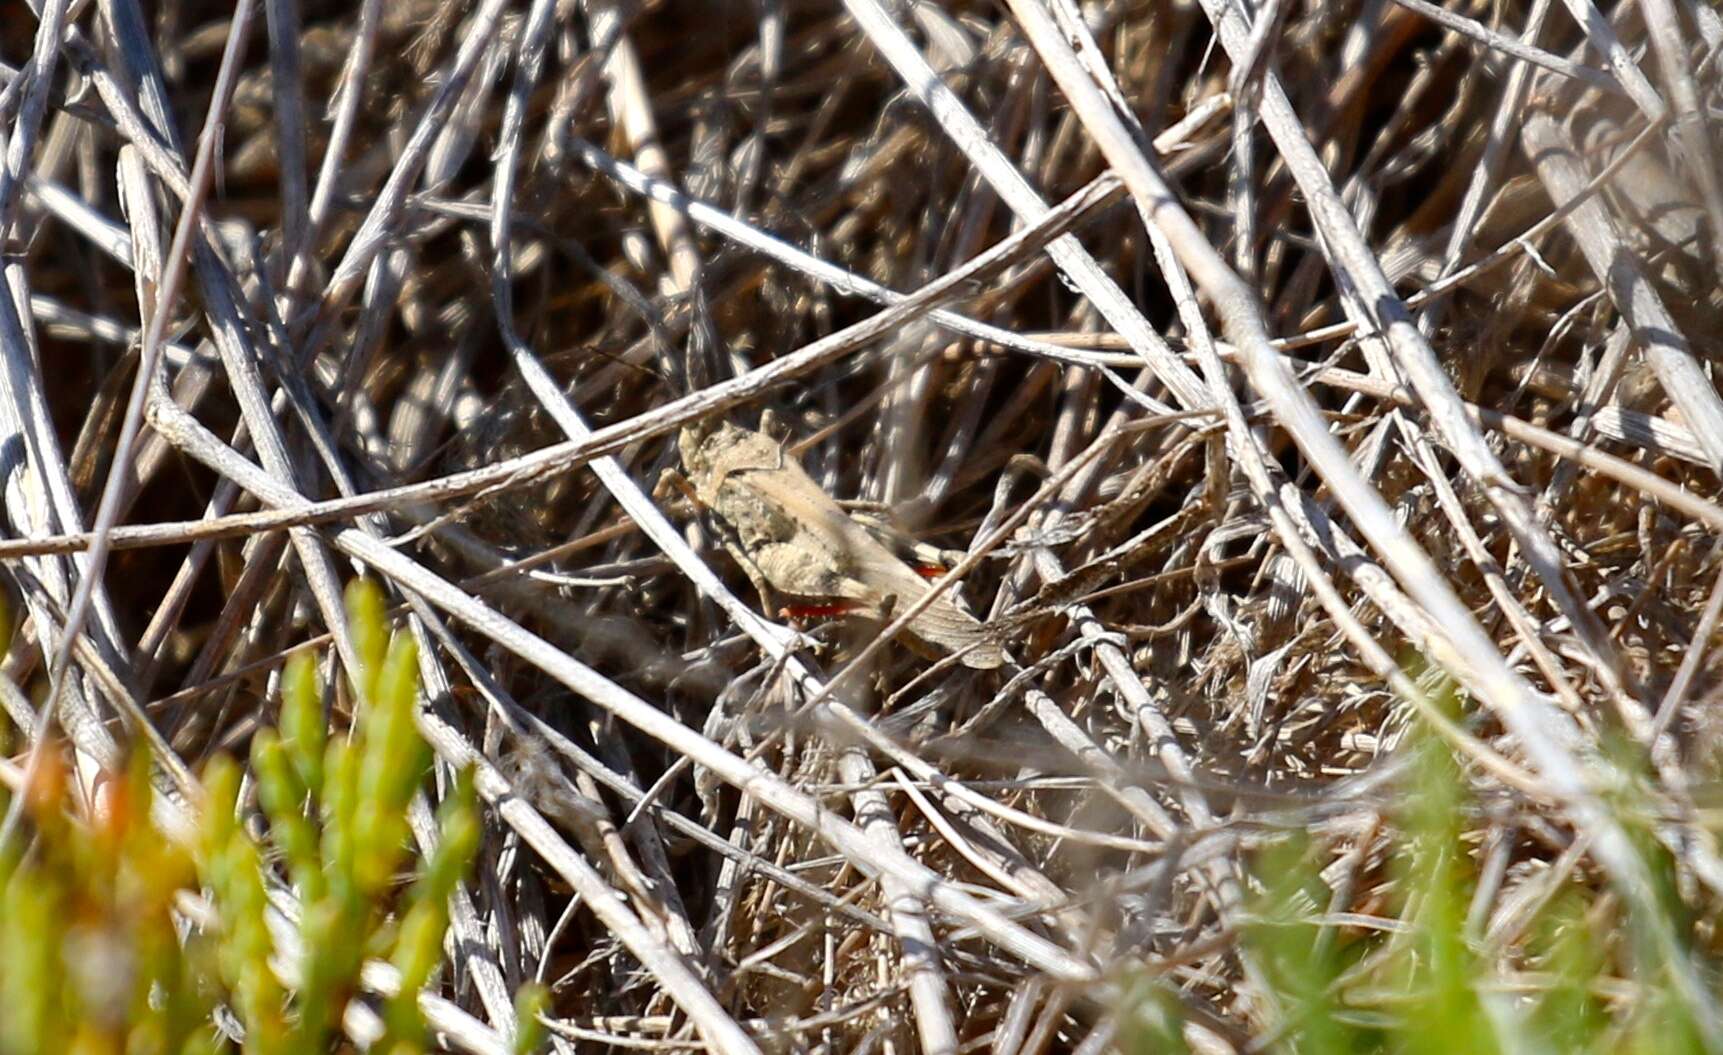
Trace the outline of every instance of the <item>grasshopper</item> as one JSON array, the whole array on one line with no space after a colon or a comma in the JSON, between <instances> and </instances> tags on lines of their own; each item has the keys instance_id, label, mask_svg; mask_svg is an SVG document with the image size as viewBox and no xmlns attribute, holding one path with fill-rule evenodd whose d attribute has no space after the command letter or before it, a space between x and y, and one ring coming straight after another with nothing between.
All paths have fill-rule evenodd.
<instances>
[{"instance_id":1,"label":"grasshopper","mask_svg":"<svg viewBox=\"0 0 1723 1055\"><path fill-rule=\"evenodd\" d=\"M887 621L892 611L913 604L931 589L929 583L859 520L846 513L773 438L728 423L691 425L680 432L678 444L687 479L680 479L671 471L659 485L676 485L698 505L712 512L727 530L725 544L750 579L770 612L775 594L785 594L796 606L826 614L852 615L877 622ZM962 663L976 669L995 669L1007 661L1006 653L952 593L942 594L907 627L908 643L922 650L959 653Z\"/></svg>"}]
</instances>

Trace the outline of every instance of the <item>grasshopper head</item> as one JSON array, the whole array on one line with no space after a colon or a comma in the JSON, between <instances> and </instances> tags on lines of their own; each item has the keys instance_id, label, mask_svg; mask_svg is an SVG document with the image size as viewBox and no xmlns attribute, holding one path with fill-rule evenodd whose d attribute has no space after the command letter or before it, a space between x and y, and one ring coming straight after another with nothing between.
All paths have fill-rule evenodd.
<instances>
[{"instance_id":1,"label":"grasshopper head","mask_svg":"<svg viewBox=\"0 0 1723 1055\"><path fill-rule=\"evenodd\" d=\"M709 460L706 456L705 448L708 440L718 431L718 424L711 419L704 419L684 425L678 436L678 447L685 470L691 474L697 474L703 472Z\"/></svg>"}]
</instances>

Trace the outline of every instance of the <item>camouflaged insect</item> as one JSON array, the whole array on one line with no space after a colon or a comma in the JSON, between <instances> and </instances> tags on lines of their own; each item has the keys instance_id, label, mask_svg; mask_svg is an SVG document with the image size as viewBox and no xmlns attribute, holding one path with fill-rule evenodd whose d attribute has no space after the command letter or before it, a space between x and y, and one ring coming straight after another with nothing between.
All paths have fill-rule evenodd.
<instances>
[{"instance_id":1,"label":"camouflaged insect","mask_svg":"<svg viewBox=\"0 0 1723 1055\"><path fill-rule=\"evenodd\" d=\"M680 452L696 501L716 515L734 534L726 543L769 606L774 591L802 604L882 622L920 600L932 586L869 529L841 508L775 440L764 434L723 423L686 427L679 436ZM959 653L961 662L974 669L996 669L1008 656L957 597L947 591L911 622L905 633L920 650Z\"/></svg>"}]
</instances>

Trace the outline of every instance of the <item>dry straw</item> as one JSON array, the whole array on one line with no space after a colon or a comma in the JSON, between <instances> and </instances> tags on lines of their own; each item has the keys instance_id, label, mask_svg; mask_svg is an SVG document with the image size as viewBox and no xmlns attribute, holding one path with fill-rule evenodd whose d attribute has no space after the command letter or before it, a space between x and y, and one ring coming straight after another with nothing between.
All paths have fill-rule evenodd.
<instances>
[{"instance_id":1,"label":"dry straw","mask_svg":"<svg viewBox=\"0 0 1723 1055\"><path fill-rule=\"evenodd\" d=\"M1411 733L1431 728L1455 756L1465 945L1497 982L1530 965L1536 921L1565 882L1629 916L1702 1047L1723 1050L1705 943L1685 923L1718 908L1723 862L1703 811L1719 748L1713 639L1723 607L1723 403L1713 379L1723 321L1723 177L1716 150L1723 20L1700 0L1349 3L847 0L841 5L521 0L169 2L34 0L0 23L0 226L9 247L0 307L0 554L23 616L0 677L0 705L20 735L0 780L17 789L63 751L89 806L132 742L153 745L162 827L189 832L207 758L251 741L300 642L330 643L336 668L358 669L339 583L359 572L380 580L420 650L423 730L445 775L472 764L488 821L479 875L451 901L453 968L424 1006L451 1048L507 1051L521 981L543 979L558 1043L658 1049L1103 1051L1164 1009L1203 1050L1257 1050L1304 1030L1308 1008L1263 927L1261 849L1300 836L1310 950L1389 948L1430 920L1390 859L1424 837L1403 811ZM756 597L717 533L735 528L653 492L682 428L722 418L753 430L769 409L813 482L951 557L937 591L887 600L875 620L792 621ZM896 633L962 602L1011 659L996 671L906 648ZM1374 950L1335 976L1323 999L1367 1005ZM30 837L15 795L0 848Z\"/></svg>"}]
</instances>

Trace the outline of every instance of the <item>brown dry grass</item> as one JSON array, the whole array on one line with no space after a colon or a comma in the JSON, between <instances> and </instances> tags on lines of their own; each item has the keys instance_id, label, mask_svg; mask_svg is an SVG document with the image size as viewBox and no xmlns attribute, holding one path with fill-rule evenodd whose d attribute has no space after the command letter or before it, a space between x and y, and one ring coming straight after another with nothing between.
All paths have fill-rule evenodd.
<instances>
[{"instance_id":1,"label":"brown dry grass","mask_svg":"<svg viewBox=\"0 0 1723 1055\"><path fill-rule=\"evenodd\" d=\"M1230 62L1198 5L1146 0L1083 7L1126 119L1053 74L1071 27L1032 41L1025 27L1070 3L914 3L889 10L996 149L1052 205L1113 170L1059 260L1034 250L944 299L948 312L1030 339L1011 349L914 308L882 338L853 343L761 391L723 385L881 310L766 244L769 238L895 291L914 292L1040 217L929 112L925 85L883 60L874 4L389 3L292 5L254 13L190 258L163 328L173 346L142 439L114 456L167 253L227 42L226 4L162 2L131 28L107 0L81 11L35 118L33 79L5 74L0 111L28 178L0 203L34 363L10 346L1 417L10 539L77 535L118 473L120 530L83 628L109 672L74 678L55 706L78 749L103 762L147 720L188 764L243 744L267 705L285 648L341 628L329 586L359 563L403 591L425 587L368 556L368 535L537 636L509 637L441 598L405 611L427 635L445 760L477 751L494 761L493 803L516 791L582 850L644 928L631 940L571 899L571 877L513 815L497 814L451 994L500 1029L508 1014L475 997L474 973L552 981L555 1014L586 1039L690 1040L689 989L643 964L640 939L683 959L696 986L756 1037L792 1048L937 1047L1067 1050L1106 1038L1111 989L1079 981L1145 965L1172 984L1206 1042L1240 1048L1273 1033L1276 1010L1233 940L1249 914L1251 848L1288 830L1314 831L1335 919L1383 912L1397 745L1428 694L1463 688L1457 743L1479 802L1480 925L1504 934L1579 831L1593 840L1583 876L1632 902L1642 879L1598 793L1619 773L1606 741L1637 760L1693 909L1715 908L1720 863L1699 807L1714 753L1723 407L1709 378L1722 316L1716 12L1682 2L1664 55L1644 31L1669 3L1620 5L1612 25L1637 65L1610 74L1566 10L1447 2L1487 43L1390 4L1285 5L1264 66ZM1106 445L977 562L961 588L1024 667L980 673L888 646L823 702L808 704L879 627L822 622L790 672L763 623L746 632L689 578L702 562L753 606L737 565L679 505L665 506L696 551L670 555L617 502L676 463L674 428L709 413L754 427L768 408L786 423L805 467L836 497L881 503L922 542L966 552L1102 435ZM2 542L27 619L4 673L37 694L61 643L71 561L48 542ZM640 701L782 783L793 798L741 796L735 775L633 720ZM307 511L296 535L240 518L214 543L189 544L186 522L380 491L368 513ZM1046 945L1029 955L950 900L924 913L932 875L1006 913ZM641 196L609 157L736 219L730 231ZM1153 213L1168 242L1157 252L1140 219L1156 188L1129 154L1154 159L1183 211ZM15 2L0 25L0 59L24 67L37 21ZM322 183L334 115L356 87L349 139ZM1504 54L1502 40L1534 44L1553 73ZM604 443L568 446L571 408ZM1162 405L1189 415L1112 435ZM859 838L810 830L814 805ZM1301 149L1330 175L1322 188L1290 157ZM165 96L174 131L142 130ZM1296 122L1273 126L1282 84ZM263 494L238 457L275 479ZM130 233L130 262L102 248ZM614 454L610 478L580 465Z\"/></svg>"}]
</instances>

